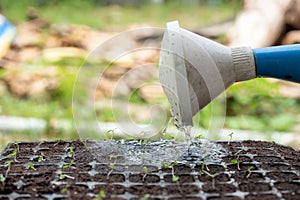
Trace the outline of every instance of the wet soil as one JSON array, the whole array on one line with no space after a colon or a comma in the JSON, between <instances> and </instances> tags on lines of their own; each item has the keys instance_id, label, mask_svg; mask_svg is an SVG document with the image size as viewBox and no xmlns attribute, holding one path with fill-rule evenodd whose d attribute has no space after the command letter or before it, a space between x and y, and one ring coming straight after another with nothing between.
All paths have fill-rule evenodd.
<instances>
[{"instance_id":1,"label":"wet soil","mask_svg":"<svg viewBox=\"0 0 300 200\"><path fill-rule=\"evenodd\" d=\"M98 141L100 152L88 145L89 141L49 141L47 142L25 142L16 144L12 143L8 145L0 155L0 199L107 199L195 199L212 200L216 199L235 200L243 199L247 200L256 199L264 199L268 200L279 199L300 199L300 151L273 143L257 141L214 142L224 147L226 153L221 155L222 159L215 162L208 161L204 158L189 157L185 155L184 159L191 162L177 161L160 166L142 163L138 164L136 160L127 160L126 156L118 149L114 147L110 148L112 141ZM141 141L127 141L132 145ZM103 191L105 195L99 197L99 191ZM161 145L170 141L159 141ZM126 146L127 142L123 140L122 145ZM146 145L148 151L147 141L142 144ZM200 143L204 141L193 141ZM114 153L110 153L112 148Z\"/></svg>"}]
</instances>

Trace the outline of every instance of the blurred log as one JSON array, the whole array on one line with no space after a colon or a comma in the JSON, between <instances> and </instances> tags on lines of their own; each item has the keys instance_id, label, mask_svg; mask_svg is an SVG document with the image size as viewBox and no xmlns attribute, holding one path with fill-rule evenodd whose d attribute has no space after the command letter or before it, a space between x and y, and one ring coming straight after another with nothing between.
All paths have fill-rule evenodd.
<instances>
[{"instance_id":1,"label":"blurred log","mask_svg":"<svg viewBox=\"0 0 300 200\"><path fill-rule=\"evenodd\" d=\"M298 0L292 0L290 4L289 8L286 13L285 18L286 24L290 25L291 26L296 29L300 29L300 1Z\"/></svg>"},{"instance_id":2,"label":"blurred log","mask_svg":"<svg viewBox=\"0 0 300 200\"><path fill-rule=\"evenodd\" d=\"M281 44L286 45L291 44L295 44L300 43L300 30L296 30L288 32L282 40Z\"/></svg>"},{"instance_id":3,"label":"blurred log","mask_svg":"<svg viewBox=\"0 0 300 200\"><path fill-rule=\"evenodd\" d=\"M229 46L236 46L247 45L253 48L257 48L262 47L273 45L278 39L284 30L285 24L285 19L286 13L292 0L263 0L265 1L257 0L245 0L245 5L244 9L241 13L236 20L232 31L229 36L231 42L230 42Z\"/></svg>"}]
</instances>

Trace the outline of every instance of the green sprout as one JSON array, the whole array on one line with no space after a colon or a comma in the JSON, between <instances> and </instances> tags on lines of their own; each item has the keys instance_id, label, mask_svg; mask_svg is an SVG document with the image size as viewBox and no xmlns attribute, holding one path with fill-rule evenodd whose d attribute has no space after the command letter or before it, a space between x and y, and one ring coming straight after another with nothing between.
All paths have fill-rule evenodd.
<instances>
[{"instance_id":1,"label":"green sprout","mask_svg":"<svg viewBox=\"0 0 300 200\"><path fill-rule=\"evenodd\" d=\"M4 164L5 167L10 167L11 165L14 161L12 160L8 160L10 161L6 161Z\"/></svg>"},{"instance_id":2,"label":"green sprout","mask_svg":"<svg viewBox=\"0 0 300 200\"><path fill-rule=\"evenodd\" d=\"M112 169L108 172L107 177L108 180L111 173L112 173L115 167L115 163L110 163L109 168Z\"/></svg>"},{"instance_id":3,"label":"green sprout","mask_svg":"<svg viewBox=\"0 0 300 200\"><path fill-rule=\"evenodd\" d=\"M66 178L72 179L76 179L74 177L61 173L59 176L59 180L62 180Z\"/></svg>"},{"instance_id":4,"label":"green sprout","mask_svg":"<svg viewBox=\"0 0 300 200\"><path fill-rule=\"evenodd\" d=\"M235 154L235 155L239 156L240 154L243 150L242 149L238 150Z\"/></svg>"},{"instance_id":5,"label":"green sprout","mask_svg":"<svg viewBox=\"0 0 300 200\"><path fill-rule=\"evenodd\" d=\"M177 165L178 165L178 162L168 163L166 163L162 162L162 167L166 169L171 168L172 168Z\"/></svg>"},{"instance_id":6,"label":"green sprout","mask_svg":"<svg viewBox=\"0 0 300 200\"><path fill-rule=\"evenodd\" d=\"M105 196L105 191L104 190L100 190L98 193L98 195L94 198L92 199L95 200L102 200Z\"/></svg>"},{"instance_id":7,"label":"green sprout","mask_svg":"<svg viewBox=\"0 0 300 200\"><path fill-rule=\"evenodd\" d=\"M9 154L5 157L10 158L12 158L13 157L15 162L20 162L18 161L17 160L16 158L17 156L18 149L14 149L12 153Z\"/></svg>"},{"instance_id":8,"label":"green sprout","mask_svg":"<svg viewBox=\"0 0 300 200\"><path fill-rule=\"evenodd\" d=\"M228 145L230 145L230 143L232 140L233 134L235 133L232 132L229 134L228 135L230 138L228 142Z\"/></svg>"},{"instance_id":9,"label":"green sprout","mask_svg":"<svg viewBox=\"0 0 300 200\"><path fill-rule=\"evenodd\" d=\"M12 153L9 154L5 157L10 158L15 157L17 153L17 149L14 149Z\"/></svg>"},{"instance_id":10,"label":"green sprout","mask_svg":"<svg viewBox=\"0 0 300 200\"><path fill-rule=\"evenodd\" d=\"M70 146L72 147L69 147L69 149L67 153L67 157L73 157L75 147L74 146Z\"/></svg>"},{"instance_id":11,"label":"green sprout","mask_svg":"<svg viewBox=\"0 0 300 200\"><path fill-rule=\"evenodd\" d=\"M144 182L146 175L147 177L148 172L148 168L145 166L144 165L143 170L144 174L142 179Z\"/></svg>"},{"instance_id":12,"label":"green sprout","mask_svg":"<svg viewBox=\"0 0 300 200\"><path fill-rule=\"evenodd\" d=\"M220 174L221 173L210 174L209 172L205 171L204 171L212 180L212 187L215 188L215 177L219 176Z\"/></svg>"},{"instance_id":13,"label":"green sprout","mask_svg":"<svg viewBox=\"0 0 300 200\"><path fill-rule=\"evenodd\" d=\"M66 193L68 189L69 185L66 185L61 191L61 193Z\"/></svg>"},{"instance_id":14,"label":"green sprout","mask_svg":"<svg viewBox=\"0 0 300 200\"><path fill-rule=\"evenodd\" d=\"M173 175L172 176L172 180L173 182L177 182L179 180L179 176Z\"/></svg>"},{"instance_id":15,"label":"green sprout","mask_svg":"<svg viewBox=\"0 0 300 200\"><path fill-rule=\"evenodd\" d=\"M109 167L112 169L114 169L115 165L115 163L110 163Z\"/></svg>"},{"instance_id":16,"label":"green sprout","mask_svg":"<svg viewBox=\"0 0 300 200\"><path fill-rule=\"evenodd\" d=\"M196 136L195 135L194 139L201 140L201 139L205 139L206 138L202 135L200 134Z\"/></svg>"},{"instance_id":17,"label":"green sprout","mask_svg":"<svg viewBox=\"0 0 300 200\"><path fill-rule=\"evenodd\" d=\"M63 180L65 177L65 175L64 174L60 174L59 176L59 180Z\"/></svg>"},{"instance_id":18,"label":"green sprout","mask_svg":"<svg viewBox=\"0 0 300 200\"><path fill-rule=\"evenodd\" d=\"M240 169L241 171L240 167L240 163L242 162L236 159L232 159L231 162L232 164L236 164L239 171Z\"/></svg>"},{"instance_id":19,"label":"green sprout","mask_svg":"<svg viewBox=\"0 0 300 200\"><path fill-rule=\"evenodd\" d=\"M238 169L238 170L242 170L240 169L240 165L241 161L238 160L241 152L244 150L241 149L239 150L234 154L237 156L236 159L232 159L231 162L232 164L236 164Z\"/></svg>"},{"instance_id":20,"label":"green sprout","mask_svg":"<svg viewBox=\"0 0 300 200\"><path fill-rule=\"evenodd\" d=\"M247 175L246 178L248 179L250 176L252 172L251 170L255 167L253 166L249 166L246 170Z\"/></svg>"},{"instance_id":21,"label":"green sprout","mask_svg":"<svg viewBox=\"0 0 300 200\"><path fill-rule=\"evenodd\" d=\"M44 153L41 153L38 158L38 162L40 162L44 161L45 158L43 157L45 156Z\"/></svg>"},{"instance_id":22,"label":"green sprout","mask_svg":"<svg viewBox=\"0 0 300 200\"><path fill-rule=\"evenodd\" d=\"M14 144L17 148L18 153L19 151L19 142L15 142Z\"/></svg>"},{"instance_id":23,"label":"green sprout","mask_svg":"<svg viewBox=\"0 0 300 200\"><path fill-rule=\"evenodd\" d=\"M145 194L144 196L139 199L141 200L148 200L150 198L150 194Z\"/></svg>"},{"instance_id":24,"label":"green sprout","mask_svg":"<svg viewBox=\"0 0 300 200\"><path fill-rule=\"evenodd\" d=\"M205 171L205 161L202 162L201 169L199 171L200 176ZM209 169L207 168L207 169ZM208 170L208 171L210 171Z\"/></svg>"},{"instance_id":25,"label":"green sprout","mask_svg":"<svg viewBox=\"0 0 300 200\"><path fill-rule=\"evenodd\" d=\"M10 168L11 166L14 161L15 160L8 160L10 161L6 161L4 164L5 168L6 166L7 168L5 176L6 178L8 174L10 170Z\"/></svg>"},{"instance_id":26,"label":"green sprout","mask_svg":"<svg viewBox=\"0 0 300 200\"><path fill-rule=\"evenodd\" d=\"M104 134L106 138L112 140L114 136L115 132L115 129L111 130L109 130L104 133L106 134Z\"/></svg>"},{"instance_id":27,"label":"green sprout","mask_svg":"<svg viewBox=\"0 0 300 200\"><path fill-rule=\"evenodd\" d=\"M167 169L171 167L171 164L163 163L162 162L162 167L165 169Z\"/></svg>"},{"instance_id":28,"label":"green sprout","mask_svg":"<svg viewBox=\"0 0 300 200\"><path fill-rule=\"evenodd\" d=\"M64 165L63 164L63 169L71 168L74 163L74 160L71 160L68 164Z\"/></svg>"},{"instance_id":29,"label":"green sprout","mask_svg":"<svg viewBox=\"0 0 300 200\"><path fill-rule=\"evenodd\" d=\"M169 164L163 163L162 164L163 168L167 169L171 169L172 171L171 170L172 176L172 181L174 182L178 182L179 178L179 177L175 175L174 168L174 166L178 165L178 162L174 162Z\"/></svg>"},{"instance_id":30,"label":"green sprout","mask_svg":"<svg viewBox=\"0 0 300 200\"><path fill-rule=\"evenodd\" d=\"M110 154L109 157L110 160L119 158L120 157L122 156L118 154Z\"/></svg>"},{"instance_id":31,"label":"green sprout","mask_svg":"<svg viewBox=\"0 0 300 200\"><path fill-rule=\"evenodd\" d=\"M4 175L3 177L3 174L0 174L0 182L4 185L6 179Z\"/></svg>"},{"instance_id":32,"label":"green sprout","mask_svg":"<svg viewBox=\"0 0 300 200\"><path fill-rule=\"evenodd\" d=\"M29 162L31 163L28 163L28 166L26 166L30 169L35 170L37 169L35 168L33 163Z\"/></svg>"}]
</instances>

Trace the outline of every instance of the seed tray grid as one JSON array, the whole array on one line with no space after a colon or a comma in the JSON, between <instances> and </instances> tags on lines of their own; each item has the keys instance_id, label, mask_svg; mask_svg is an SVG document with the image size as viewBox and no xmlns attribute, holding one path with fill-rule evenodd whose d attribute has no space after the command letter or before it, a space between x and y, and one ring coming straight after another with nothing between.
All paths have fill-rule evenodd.
<instances>
[{"instance_id":1,"label":"seed tray grid","mask_svg":"<svg viewBox=\"0 0 300 200\"><path fill-rule=\"evenodd\" d=\"M71 199L78 198L91 199L97 197L99 191L104 190L106 199L138 199L147 195L152 199L201 199L205 200L218 199L300 199L300 190L299 151L294 149L273 143L252 141L215 142L223 147L226 151L219 162L205 162L205 171L211 174L220 173L214 179L205 173L199 173L204 159L200 162L194 154L184 158L189 161L174 166L174 175L179 177L179 181L172 181L172 170L163 168L149 164L141 165L134 163L126 163L123 155L118 158L112 158L107 154L109 145L115 141L97 141L98 146L103 144L102 152L97 151L98 155L94 156L95 151L86 142L74 141L56 141L52 142L45 142L9 144L0 157L0 174L6 174L7 170L6 161L16 159L11 166L5 181L0 186L0 199L24 199L28 198L49 199ZM131 145L141 141L124 141L122 145ZM7 156L13 153L15 149L19 149L15 158ZM38 159L43 151L44 160L38 163ZM239 167L231 162L235 159L240 161ZM149 171L146 176L142 166L147 166ZM34 169L28 168L29 163L33 163ZM73 165L63 168L73 160ZM192 143L204 143L200 139ZM157 144L167 143L170 141L161 141ZM70 153L70 147L74 147L74 152ZM114 166L112 173L110 166L113 162ZM245 171L253 166L250 173ZM145 144L149 149L150 144ZM64 177L60 178L63 173Z\"/></svg>"}]
</instances>

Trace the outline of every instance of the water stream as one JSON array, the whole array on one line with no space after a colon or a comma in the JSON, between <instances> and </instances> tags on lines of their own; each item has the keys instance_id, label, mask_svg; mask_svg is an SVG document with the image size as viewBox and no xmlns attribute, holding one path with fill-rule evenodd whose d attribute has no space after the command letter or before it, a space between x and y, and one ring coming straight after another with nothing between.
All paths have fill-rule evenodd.
<instances>
[{"instance_id":1,"label":"water stream","mask_svg":"<svg viewBox=\"0 0 300 200\"><path fill-rule=\"evenodd\" d=\"M107 140L105 141L91 141L87 144L93 152L93 154L97 160L97 155L101 155L98 160L103 160L103 155L107 155L107 161L109 156L113 154L123 158L120 162L123 165L155 166L157 169L161 168L163 163L167 164L176 163L188 165L192 168L198 164L198 165L205 161L205 163L218 163L218 164L222 161L222 157L226 155L226 151L221 145L209 140L190 140L190 143L183 142L172 140L148 140L150 141L142 140Z\"/></svg>"}]
</instances>

